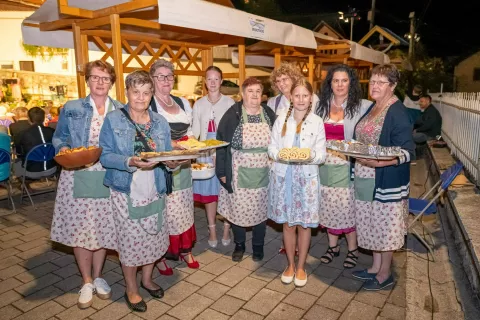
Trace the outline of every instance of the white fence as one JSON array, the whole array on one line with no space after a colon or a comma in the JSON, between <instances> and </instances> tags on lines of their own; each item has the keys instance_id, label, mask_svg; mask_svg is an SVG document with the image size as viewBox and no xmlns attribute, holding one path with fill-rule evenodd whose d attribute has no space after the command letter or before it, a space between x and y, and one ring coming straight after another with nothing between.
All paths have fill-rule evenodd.
<instances>
[{"instance_id":1,"label":"white fence","mask_svg":"<svg viewBox=\"0 0 480 320\"><path fill-rule=\"evenodd\" d=\"M435 93L431 95L435 106L442 115L442 138L446 141L452 152L464 165L465 169L470 173L475 180L476 185L480 187L480 93Z\"/></svg>"}]
</instances>

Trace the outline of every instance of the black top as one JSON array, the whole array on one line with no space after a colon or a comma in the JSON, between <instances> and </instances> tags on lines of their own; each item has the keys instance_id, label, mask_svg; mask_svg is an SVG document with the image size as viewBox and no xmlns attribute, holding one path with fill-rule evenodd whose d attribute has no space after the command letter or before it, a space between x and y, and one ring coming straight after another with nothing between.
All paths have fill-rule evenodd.
<instances>
[{"instance_id":1,"label":"black top","mask_svg":"<svg viewBox=\"0 0 480 320\"><path fill-rule=\"evenodd\" d=\"M15 146L19 145L24 131L30 128L31 124L28 120L18 120L17 122L13 123L9 126L10 133ZM19 150L17 150L17 153L19 153Z\"/></svg>"},{"instance_id":2,"label":"black top","mask_svg":"<svg viewBox=\"0 0 480 320\"><path fill-rule=\"evenodd\" d=\"M236 130L241 121L243 101L241 101L236 103L226 111L219 124L217 131L217 139L231 143L233 139ZM232 163L231 144L226 147L216 149L216 174L218 178L226 177L226 184L220 181L221 185L230 193L233 193L233 189L231 185L232 177ZM273 110L265 104L261 104L265 117L270 120L270 124L272 127L276 117Z\"/></svg>"},{"instance_id":3,"label":"black top","mask_svg":"<svg viewBox=\"0 0 480 320\"><path fill-rule=\"evenodd\" d=\"M53 135L55 130L51 128L37 125L33 125L28 129L23 132L22 138L17 148L21 153L20 159L22 159L23 164L25 159L24 159L28 152L36 146L45 143L51 143ZM56 165L54 159L46 162L34 162L29 161L28 163L27 170L31 172L39 172L50 169Z\"/></svg>"},{"instance_id":4,"label":"black top","mask_svg":"<svg viewBox=\"0 0 480 320\"><path fill-rule=\"evenodd\" d=\"M442 119L441 115L435 107L431 103L422 113L421 117L417 119L414 125L414 129L416 129L416 132L425 134L429 137L434 138L438 135L441 135Z\"/></svg>"}]
</instances>

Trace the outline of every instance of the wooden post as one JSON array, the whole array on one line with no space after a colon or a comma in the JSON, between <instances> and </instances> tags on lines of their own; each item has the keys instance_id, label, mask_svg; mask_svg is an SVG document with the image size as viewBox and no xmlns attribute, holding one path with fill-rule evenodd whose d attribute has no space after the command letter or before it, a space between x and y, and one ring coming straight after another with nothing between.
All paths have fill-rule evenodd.
<instances>
[{"instance_id":1,"label":"wooden post","mask_svg":"<svg viewBox=\"0 0 480 320\"><path fill-rule=\"evenodd\" d=\"M314 78L314 67L315 69L314 60L314 55L309 55L308 58L309 58L308 65L308 80L313 86Z\"/></svg>"},{"instance_id":2,"label":"wooden post","mask_svg":"<svg viewBox=\"0 0 480 320\"><path fill-rule=\"evenodd\" d=\"M208 67L212 65L213 65L213 51L210 47L210 49L206 49L202 50L201 54L202 66L202 70L205 72ZM205 95L207 94L207 91L205 83L206 79L205 80L205 75L202 75L203 79L202 94Z\"/></svg>"},{"instance_id":3,"label":"wooden post","mask_svg":"<svg viewBox=\"0 0 480 320\"><path fill-rule=\"evenodd\" d=\"M281 62L281 54L279 53L275 53L274 58L274 67L276 68L280 66Z\"/></svg>"},{"instance_id":4,"label":"wooden post","mask_svg":"<svg viewBox=\"0 0 480 320\"><path fill-rule=\"evenodd\" d=\"M80 99L86 97L85 67L85 65L88 61L88 47L87 36L81 34L81 29L74 23L72 25L74 41L74 46L75 60L77 81L78 95Z\"/></svg>"},{"instance_id":5,"label":"wooden post","mask_svg":"<svg viewBox=\"0 0 480 320\"><path fill-rule=\"evenodd\" d=\"M239 69L239 81L238 85L241 87L246 77L246 73L245 56L245 46L244 44L240 44L239 46L238 44L238 49Z\"/></svg>"},{"instance_id":6,"label":"wooden post","mask_svg":"<svg viewBox=\"0 0 480 320\"><path fill-rule=\"evenodd\" d=\"M111 14L110 17L110 23L112 35L112 47L114 66L115 72L117 78L115 86L116 90L116 100L126 103L123 69L122 48L121 38L120 19L118 14Z\"/></svg>"}]
</instances>

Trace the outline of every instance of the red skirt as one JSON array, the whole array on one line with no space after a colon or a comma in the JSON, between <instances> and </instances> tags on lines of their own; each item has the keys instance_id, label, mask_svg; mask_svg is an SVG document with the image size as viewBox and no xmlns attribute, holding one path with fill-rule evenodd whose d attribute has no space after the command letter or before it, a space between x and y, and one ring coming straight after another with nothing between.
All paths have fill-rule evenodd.
<instances>
[{"instance_id":1,"label":"red skirt","mask_svg":"<svg viewBox=\"0 0 480 320\"><path fill-rule=\"evenodd\" d=\"M196 239L196 232L195 227L193 224L190 228L181 234L177 235L170 235L169 238L170 244L167 251L166 257L167 259L178 260L179 254L184 253L190 252Z\"/></svg>"},{"instance_id":2,"label":"red skirt","mask_svg":"<svg viewBox=\"0 0 480 320\"><path fill-rule=\"evenodd\" d=\"M204 196L206 195L196 194L194 192L194 201L199 203L206 204L214 202L218 202L218 195L212 195Z\"/></svg>"}]
</instances>

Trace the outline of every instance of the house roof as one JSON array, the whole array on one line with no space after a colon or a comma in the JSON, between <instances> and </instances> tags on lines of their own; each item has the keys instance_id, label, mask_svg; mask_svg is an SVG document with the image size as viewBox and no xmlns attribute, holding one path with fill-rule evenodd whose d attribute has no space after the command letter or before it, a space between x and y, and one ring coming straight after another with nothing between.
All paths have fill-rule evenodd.
<instances>
[{"instance_id":1,"label":"house roof","mask_svg":"<svg viewBox=\"0 0 480 320\"><path fill-rule=\"evenodd\" d=\"M409 44L407 41L389 29L384 27L381 27L377 25L368 32L358 43L360 44L364 44L369 39L376 33L378 33L389 40L392 43L397 46L408 46Z\"/></svg>"},{"instance_id":2,"label":"house roof","mask_svg":"<svg viewBox=\"0 0 480 320\"><path fill-rule=\"evenodd\" d=\"M0 0L0 11L33 11L37 9L44 1L42 0Z\"/></svg>"},{"instance_id":3,"label":"house roof","mask_svg":"<svg viewBox=\"0 0 480 320\"><path fill-rule=\"evenodd\" d=\"M320 29L325 26L326 27L332 31L339 39L344 39L346 38L335 29L333 27L323 20L319 22L313 29L314 32L319 32Z\"/></svg>"}]
</instances>

